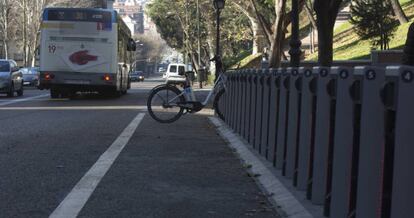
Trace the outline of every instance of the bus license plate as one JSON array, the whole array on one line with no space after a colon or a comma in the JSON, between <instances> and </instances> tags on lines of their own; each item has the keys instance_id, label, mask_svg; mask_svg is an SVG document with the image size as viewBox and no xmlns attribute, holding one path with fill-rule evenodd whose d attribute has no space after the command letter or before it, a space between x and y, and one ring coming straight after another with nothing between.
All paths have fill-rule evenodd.
<instances>
[{"instance_id":1,"label":"bus license plate","mask_svg":"<svg viewBox=\"0 0 414 218\"><path fill-rule=\"evenodd\" d=\"M86 80L65 80L65 83L68 84L73 84L82 85L86 85L90 84L90 81Z\"/></svg>"}]
</instances>

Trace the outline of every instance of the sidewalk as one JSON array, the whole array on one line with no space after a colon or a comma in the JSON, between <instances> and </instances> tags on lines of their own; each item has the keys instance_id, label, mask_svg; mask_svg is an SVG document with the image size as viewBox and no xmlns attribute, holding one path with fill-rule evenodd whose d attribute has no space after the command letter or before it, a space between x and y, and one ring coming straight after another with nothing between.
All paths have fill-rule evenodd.
<instances>
[{"instance_id":1,"label":"sidewalk","mask_svg":"<svg viewBox=\"0 0 414 218\"><path fill-rule=\"evenodd\" d=\"M226 143L217 133L215 128L209 121L207 115L188 115L173 124L168 125L156 123L147 114L131 140L93 194L83 209L79 217L247 217L278 217L265 195L260 190L241 163L234 152L228 147Z\"/></svg>"}]
</instances>

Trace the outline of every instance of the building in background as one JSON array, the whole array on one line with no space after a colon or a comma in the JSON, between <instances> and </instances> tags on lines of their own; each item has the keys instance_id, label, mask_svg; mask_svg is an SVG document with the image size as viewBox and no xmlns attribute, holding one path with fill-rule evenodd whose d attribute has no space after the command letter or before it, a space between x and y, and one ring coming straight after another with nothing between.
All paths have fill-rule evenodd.
<instances>
[{"instance_id":1,"label":"building in background","mask_svg":"<svg viewBox=\"0 0 414 218\"><path fill-rule=\"evenodd\" d=\"M148 15L144 14L144 33L148 35L158 35L157 28L155 24L152 20Z\"/></svg>"},{"instance_id":2,"label":"building in background","mask_svg":"<svg viewBox=\"0 0 414 218\"><path fill-rule=\"evenodd\" d=\"M138 34L144 34L144 13L142 10L141 12L135 13L132 17L132 18L136 23L135 27L134 28L134 32Z\"/></svg>"},{"instance_id":3,"label":"building in background","mask_svg":"<svg viewBox=\"0 0 414 218\"><path fill-rule=\"evenodd\" d=\"M118 12L124 21L130 29L133 35L138 34L144 34L144 12L143 7L146 1L130 0L116 0L113 5L113 8L118 11Z\"/></svg>"}]
</instances>

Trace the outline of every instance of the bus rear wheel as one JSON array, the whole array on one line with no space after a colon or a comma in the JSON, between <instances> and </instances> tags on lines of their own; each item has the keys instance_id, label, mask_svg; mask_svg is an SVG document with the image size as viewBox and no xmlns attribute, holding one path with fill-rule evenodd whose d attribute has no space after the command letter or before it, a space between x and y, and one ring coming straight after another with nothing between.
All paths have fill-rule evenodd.
<instances>
[{"instance_id":1,"label":"bus rear wheel","mask_svg":"<svg viewBox=\"0 0 414 218\"><path fill-rule=\"evenodd\" d=\"M56 89L52 88L51 90L50 88L50 95L52 99L54 99L59 98L60 94L60 92Z\"/></svg>"}]
</instances>

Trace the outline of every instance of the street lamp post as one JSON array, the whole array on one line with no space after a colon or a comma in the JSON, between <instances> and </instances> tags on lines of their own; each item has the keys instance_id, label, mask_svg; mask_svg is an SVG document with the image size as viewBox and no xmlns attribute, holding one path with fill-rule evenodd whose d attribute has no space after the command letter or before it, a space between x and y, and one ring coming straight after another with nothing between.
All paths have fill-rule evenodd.
<instances>
[{"instance_id":1,"label":"street lamp post","mask_svg":"<svg viewBox=\"0 0 414 218\"><path fill-rule=\"evenodd\" d=\"M220 18L221 10L224 9L225 4L225 0L213 0L213 4L216 11L216 22L217 26L216 47L216 55L215 59L216 69L216 80L222 71L222 64L221 60L220 43Z\"/></svg>"}]
</instances>

